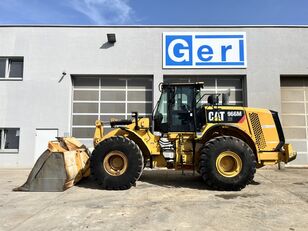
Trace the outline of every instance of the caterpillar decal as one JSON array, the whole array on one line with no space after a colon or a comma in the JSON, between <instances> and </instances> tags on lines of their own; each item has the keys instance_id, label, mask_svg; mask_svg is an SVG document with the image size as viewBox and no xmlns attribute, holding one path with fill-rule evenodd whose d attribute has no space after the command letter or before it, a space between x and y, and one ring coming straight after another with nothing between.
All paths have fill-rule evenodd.
<instances>
[{"instance_id":1,"label":"caterpillar decal","mask_svg":"<svg viewBox=\"0 0 308 231\"><path fill-rule=\"evenodd\" d=\"M244 111L240 110L226 110L215 109L211 110L207 110L206 113L207 121L213 123L217 123L221 122L226 123L239 123L245 118L245 114Z\"/></svg>"}]
</instances>

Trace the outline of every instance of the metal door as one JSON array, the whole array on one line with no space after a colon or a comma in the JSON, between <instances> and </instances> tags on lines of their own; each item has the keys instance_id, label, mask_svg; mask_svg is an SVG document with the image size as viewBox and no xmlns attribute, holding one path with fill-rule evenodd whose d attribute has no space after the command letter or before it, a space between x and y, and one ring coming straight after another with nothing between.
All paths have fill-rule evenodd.
<instances>
[{"instance_id":1,"label":"metal door","mask_svg":"<svg viewBox=\"0 0 308 231\"><path fill-rule=\"evenodd\" d=\"M39 157L48 147L48 141L55 140L57 140L54 138L58 136L58 129L36 129L35 147L35 151L34 160L35 162Z\"/></svg>"}]
</instances>

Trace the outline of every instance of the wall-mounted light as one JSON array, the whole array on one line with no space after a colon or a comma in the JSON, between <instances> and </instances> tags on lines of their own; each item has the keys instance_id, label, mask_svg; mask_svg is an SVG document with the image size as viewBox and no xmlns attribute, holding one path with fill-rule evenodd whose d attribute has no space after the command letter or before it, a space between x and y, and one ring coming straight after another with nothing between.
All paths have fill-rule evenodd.
<instances>
[{"instance_id":1,"label":"wall-mounted light","mask_svg":"<svg viewBox=\"0 0 308 231\"><path fill-rule=\"evenodd\" d=\"M58 81L59 84L64 78L67 74L65 70L64 72L63 70L62 75Z\"/></svg>"},{"instance_id":2,"label":"wall-mounted light","mask_svg":"<svg viewBox=\"0 0 308 231\"><path fill-rule=\"evenodd\" d=\"M113 33L109 33L111 34L107 34L107 38L108 42L113 44L114 43L116 42L116 35Z\"/></svg>"}]
</instances>

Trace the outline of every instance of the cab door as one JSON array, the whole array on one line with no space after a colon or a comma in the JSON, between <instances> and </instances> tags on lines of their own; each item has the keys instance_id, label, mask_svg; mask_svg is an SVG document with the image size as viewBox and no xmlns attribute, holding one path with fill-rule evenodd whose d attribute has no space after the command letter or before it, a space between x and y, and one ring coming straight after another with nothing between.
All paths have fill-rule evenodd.
<instances>
[{"instance_id":1,"label":"cab door","mask_svg":"<svg viewBox=\"0 0 308 231\"><path fill-rule=\"evenodd\" d=\"M168 98L169 98L168 103L168 116L169 132L191 132L195 130L194 127L193 111L194 105L194 88L190 86L176 86L169 91Z\"/></svg>"}]
</instances>

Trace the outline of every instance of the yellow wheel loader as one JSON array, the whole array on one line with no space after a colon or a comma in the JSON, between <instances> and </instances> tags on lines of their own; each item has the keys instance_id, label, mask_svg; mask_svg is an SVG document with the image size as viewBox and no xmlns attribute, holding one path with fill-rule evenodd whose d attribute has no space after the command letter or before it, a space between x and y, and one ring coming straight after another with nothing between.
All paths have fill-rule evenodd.
<instances>
[{"instance_id":1,"label":"yellow wheel loader","mask_svg":"<svg viewBox=\"0 0 308 231\"><path fill-rule=\"evenodd\" d=\"M24 185L15 189L17 191L62 191L72 186L82 178L89 175L89 164L91 173L102 188L115 190L128 189L139 179L147 163L151 168L162 167L178 170L190 170L199 172L206 184L213 188L221 190L240 190L252 181L257 168L282 162L288 163L296 158L296 154L293 150L291 144L285 144L284 135L277 112L263 109L227 105L228 95L224 94L200 95L204 83L187 83L183 84L161 84L161 97L155 108L152 119L138 117L138 112L134 112L130 120L111 120L110 125L115 129L104 135L102 120L96 121L96 127L94 135L94 150L91 157L87 148L72 137L58 137L56 141L49 142L48 148L37 161ZM204 97L208 96L207 103L202 104ZM222 104L218 101L222 97Z\"/></svg>"},{"instance_id":2,"label":"yellow wheel loader","mask_svg":"<svg viewBox=\"0 0 308 231\"><path fill-rule=\"evenodd\" d=\"M151 168L162 167L178 170L191 170L199 172L207 185L218 190L239 190L243 188L253 180L256 169L266 165L271 165L281 162L288 163L296 158L296 154L293 150L291 144L285 144L284 134L277 112L264 109L225 105L228 100L227 94L200 95L203 83L163 84L161 86L161 97L155 108L152 119L139 117L137 112L132 113L132 120L118 120L110 121L110 126L115 128L107 134L103 134L103 122L98 119L94 136L94 144L95 148L90 158L90 164L91 172L97 182L105 189L117 190L130 188L141 176L144 166L148 163ZM208 96L207 103L202 104L204 96ZM223 102L219 102L221 97Z\"/></svg>"}]
</instances>

